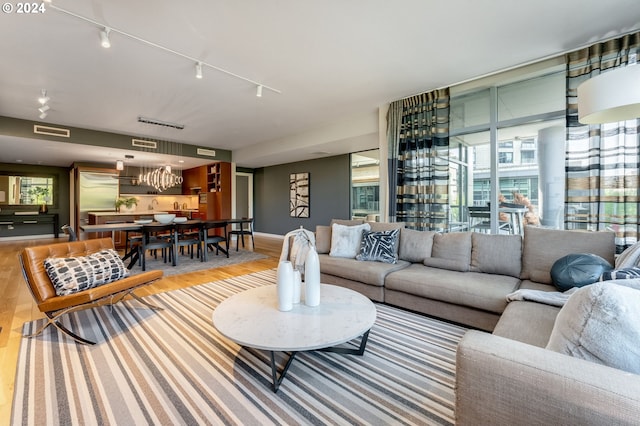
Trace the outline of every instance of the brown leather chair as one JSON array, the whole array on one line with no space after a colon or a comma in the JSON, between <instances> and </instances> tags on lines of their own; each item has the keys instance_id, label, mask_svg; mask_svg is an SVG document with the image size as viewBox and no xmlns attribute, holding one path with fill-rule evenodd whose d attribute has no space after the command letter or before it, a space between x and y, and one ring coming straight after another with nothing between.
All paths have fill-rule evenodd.
<instances>
[{"instance_id":1,"label":"brown leather chair","mask_svg":"<svg viewBox=\"0 0 640 426\"><path fill-rule=\"evenodd\" d=\"M68 257L85 256L106 249L114 249L113 240L108 238L58 243L40 246L27 247L19 254L24 278L40 311L44 313L48 319L47 323L34 333L24 337L32 337L38 335L49 325L53 325L61 331L78 342L91 345L95 343L81 337L64 327L59 320L61 315L91 307L107 299L111 299L109 303L114 304L122 300L129 295L150 308L155 310L160 308L150 304L139 297L133 292L138 288L145 286L162 277L163 271L150 271L128 276L122 279L93 288L62 296L58 296L52 283L45 269L44 260L49 257Z\"/></svg>"}]
</instances>

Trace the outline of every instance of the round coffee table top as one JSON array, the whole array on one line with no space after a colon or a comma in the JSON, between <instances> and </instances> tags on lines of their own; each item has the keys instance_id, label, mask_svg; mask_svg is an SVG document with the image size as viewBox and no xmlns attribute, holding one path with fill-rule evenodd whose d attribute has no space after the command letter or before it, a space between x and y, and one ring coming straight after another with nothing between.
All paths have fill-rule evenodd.
<instances>
[{"instance_id":1,"label":"round coffee table top","mask_svg":"<svg viewBox=\"0 0 640 426\"><path fill-rule=\"evenodd\" d=\"M247 290L232 296L224 301L214 310L212 318L214 326L221 334L240 345L270 351L302 351L326 348L346 342L362 335L373 326L376 316L375 306L368 298L357 292L338 286L321 284L321 305L314 307L307 306L303 303L295 304L291 311L282 312L278 310L277 293L277 285L269 285Z\"/></svg>"}]
</instances>

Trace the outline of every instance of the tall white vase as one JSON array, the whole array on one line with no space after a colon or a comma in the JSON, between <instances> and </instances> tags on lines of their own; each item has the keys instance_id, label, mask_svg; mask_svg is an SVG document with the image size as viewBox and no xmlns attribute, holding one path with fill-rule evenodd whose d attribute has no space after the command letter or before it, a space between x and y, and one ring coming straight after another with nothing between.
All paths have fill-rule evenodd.
<instances>
[{"instance_id":1,"label":"tall white vase","mask_svg":"<svg viewBox=\"0 0 640 426\"><path fill-rule=\"evenodd\" d=\"M278 309L281 311L289 311L293 308L294 276L292 265L290 261L280 261L277 270L277 283L278 305Z\"/></svg>"},{"instance_id":2,"label":"tall white vase","mask_svg":"<svg viewBox=\"0 0 640 426\"><path fill-rule=\"evenodd\" d=\"M293 280L293 303L296 304L300 303L301 299L301 274L299 270L297 269L296 268L293 272L294 279Z\"/></svg>"},{"instance_id":3,"label":"tall white vase","mask_svg":"<svg viewBox=\"0 0 640 426\"><path fill-rule=\"evenodd\" d=\"M305 262L305 305L312 307L320 305L320 272L319 259L316 250L312 247L308 253Z\"/></svg>"}]
</instances>

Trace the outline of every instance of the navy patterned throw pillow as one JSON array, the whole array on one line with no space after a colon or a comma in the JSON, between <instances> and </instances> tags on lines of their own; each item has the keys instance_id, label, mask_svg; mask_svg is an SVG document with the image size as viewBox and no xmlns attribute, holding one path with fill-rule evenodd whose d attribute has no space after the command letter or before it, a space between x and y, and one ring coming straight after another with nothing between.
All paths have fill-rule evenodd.
<instances>
[{"instance_id":1,"label":"navy patterned throw pillow","mask_svg":"<svg viewBox=\"0 0 640 426\"><path fill-rule=\"evenodd\" d=\"M105 249L87 256L63 258L47 258L44 262L45 269L55 288L57 295L62 296L85 290L118 280L129 275L129 271L126 267L116 251L112 249Z\"/></svg>"},{"instance_id":2,"label":"navy patterned throw pillow","mask_svg":"<svg viewBox=\"0 0 640 426\"><path fill-rule=\"evenodd\" d=\"M631 279L640 278L640 267L629 267L631 268L611 269L613 270L603 272L602 277L601 275L600 281L614 280L621 279Z\"/></svg>"},{"instance_id":3,"label":"navy patterned throw pillow","mask_svg":"<svg viewBox=\"0 0 640 426\"><path fill-rule=\"evenodd\" d=\"M373 232L365 231L363 233L360 252L355 258L360 261L377 261L387 263L397 263L398 256L397 255L398 239L400 231L398 228L393 230Z\"/></svg>"}]
</instances>

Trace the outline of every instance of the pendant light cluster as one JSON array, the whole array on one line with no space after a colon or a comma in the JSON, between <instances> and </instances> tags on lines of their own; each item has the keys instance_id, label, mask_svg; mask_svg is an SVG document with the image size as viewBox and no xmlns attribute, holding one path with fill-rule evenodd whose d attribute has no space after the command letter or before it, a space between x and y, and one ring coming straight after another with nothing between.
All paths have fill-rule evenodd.
<instances>
[{"instance_id":1,"label":"pendant light cluster","mask_svg":"<svg viewBox=\"0 0 640 426\"><path fill-rule=\"evenodd\" d=\"M149 171L146 173L139 175L139 182L150 186L161 192L174 186L181 185L183 181L183 177L175 174L171 172L171 166L165 166L154 170Z\"/></svg>"}]
</instances>

